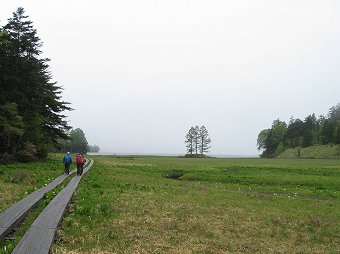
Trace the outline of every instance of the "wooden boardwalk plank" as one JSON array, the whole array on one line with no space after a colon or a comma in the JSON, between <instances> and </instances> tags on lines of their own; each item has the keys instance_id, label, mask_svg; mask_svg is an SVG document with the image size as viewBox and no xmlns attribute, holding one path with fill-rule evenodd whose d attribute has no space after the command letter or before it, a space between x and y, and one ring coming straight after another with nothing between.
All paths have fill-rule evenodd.
<instances>
[{"instance_id":1,"label":"wooden boardwalk plank","mask_svg":"<svg viewBox=\"0 0 340 254\"><path fill-rule=\"evenodd\" d=\"M0 215L0 240L4 239L5 236L25 217L29 211L33 209L43 198L44 194L52 190L70 176L69 175L63 174L58 177L53 181L46 186L35 191L25 197L4 211ZM76 171L77 170L70 171L70 175Z\"/></svg>"},{"instance_id":2,"label":"wooden boardwalk plank","mask_svg":"<svg viewBox=\"0 0 340 254\"><path fill-rule=\"evenodd\" d=\"M82 176L75 175L72 179L68 185L62 190L58 194L46 207L34 222L21 240L15 248L12 253L15 254L23 253L28 254L48 254L51 246L53 242L56 230L62 218L68 204L72 196L80 181ZM84 170L84 174L90 169L94 162L91 160L88 166Z\"/></svg>"}]
</instances>

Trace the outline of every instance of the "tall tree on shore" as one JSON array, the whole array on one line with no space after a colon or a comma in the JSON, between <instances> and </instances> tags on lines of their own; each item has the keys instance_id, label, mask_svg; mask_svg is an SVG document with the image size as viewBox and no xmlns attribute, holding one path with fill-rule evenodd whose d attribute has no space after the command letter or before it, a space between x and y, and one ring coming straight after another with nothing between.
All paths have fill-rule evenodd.
<instances>
[{"instance_id":1,"label":"tall tree on shore","mask_svg":"<svg viewBox=\"0 0 340 254\"><path fill-rule=\"evenodd\" d=\"M26 143L32 144L36 149L38 157L43 157L47 156L47 150L49 146L57 144L60 138L68 138L66 132L70 127L65 119L64 111L71 110L69 103L61 100L62 88L52 81L52 76L49 70L48 59L40 58L42 43L35 30L31 21L28 20L23 8L19 8L13 13L13 17L9 19L7 24L0 29L0 80L1 84L0 89L0 106L17 104L17 114L22 120L24 130L17 145L18 149L23 149ZM15 156L17 150L12 147L7 150Z\"/></svg>"},{"instance_id":2,"label":"tall tree on shore","mask_svg":"<svg viewBox=\"0 0 340 254\"><path fill-rule=\"evenodd\" d=\"M194 128L194 151L196 155L198 154L199 144L200 140L199 131L200 130L198 125L197 124Z\"/></svg>"},{"instance_id":3,"label":"tall tree on shore","mask_svg":"<svg viewBox=\"0 0 340 254\"><path fill-rule=\"evenodd\" d=\"M337 104L337 105L330 108L329 111L328 116L331 121L335 121L340 120L340 103Z\"/></svg>"},{"instance_id":4,"label":"tall tree on shore","mask_svg":"<svg viewBox=\"0 0 340 254\"><path fill-rule=\"evenodd\" d=\"M202 155L207 152L211 148L210 144L211 142L211 138L210 140L209 135L207 129L206 130L205 126L201 126L199 130L199 150L201 155Z\"/></svg>"},{"instance_id":5,"label":"tall tree on shore","mask_svg":"<svg viewBox=\"0 0 340 254\"><path fill-rule=\"evenodd\" d=\"M186 133L185 140L187 152L188 154L192 155L194 151L194 143L195 131L194 127L191 127L187 134Z\"/></svg>"},{"instance_id":6,"label":"tall tree on shore","mask_svg":"<svg viewBox=\"0 0 340 254\"><path fill-rule=\"evenodd\" d=\"M303 124L303 147L307 147L311 146L316 143L317 143L317 137L318 123L314 113L313 114L306 117Z\"/></svg>"},{"instance_id":7,"label":"tall tree on shore","mask_svg":"<svg viewBox=\"0 0 340 254\"><path fill-rule=\"evenodd\" d=\"M287 130L287 126L286 123L278 119L274 121L273 122L271 129L267 129L260 132L257 139L258 149L263 151L261 156L264 157L274 157L284 149L284 139L286 135Z\"/></svg>"},{"instance_id":8,"label":"tall tree on shore","mask_svg":"<svg viewBox=\"0 0 340 254\"><path fill-rule=\"evenodd\" d=\"M0 154L6 153L11 154L16 153L18 145L22 136L24 132L22 118L18 114L17 109L17 105L14 103L9 103L5 104L0 104Z\"/></svg>"},{"instance_id":9,"label":"tall tree on shore","mask_svg":"<svg viewBox=\"0 0 340 254\"><path fill-rule=\"evenodd\" d=\"M304 123L302 120L298 119L291 119L286 132L284 137L283 138L286 146L296 148L294 147L302 146L303 142L304 130Z\"/></svg>"},{"instance_id":10,"label":"tall tree on shore","mask_svg":"<svg viewBox=\"0 0 340 254\"><path fill-rule=\"evenodd\" d=\"M70 137L71 141L70 142L71 152L83 153L86 154L87 152L88 146L88 142L82 129L78 128L70 131Z\"/></svg>"}]
</instances>

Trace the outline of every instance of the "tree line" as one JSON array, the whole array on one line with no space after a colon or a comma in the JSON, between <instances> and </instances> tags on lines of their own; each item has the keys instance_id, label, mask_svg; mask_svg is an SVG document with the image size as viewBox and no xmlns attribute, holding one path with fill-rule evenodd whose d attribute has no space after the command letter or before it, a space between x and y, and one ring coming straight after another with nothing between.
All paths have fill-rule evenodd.
<instances>
[{"instance_id":1,"label":"tree line","mask_svg":"<svg viewBox=\"0 0 340 254\"><path fill-rule=\"evenodd\" d=\"M273 122L271 128L262 130L258 135L257 142L258 149L262 151L261 157L274 157L278 155L288 148L307 147L315 145L340 144L340 104L338 104L330 108L327 116L322 116L316 117L314 113L307 116L304 120L291 118L288 124L285 122L278 119Z\"/></svg>"},{"instance_id":2,"label":"tree line","mask_svg":"<svg viewBox=\"0 0 340 254\"><path fill-rule=\"evenodd\" d=\"M212 147L210 146L211 140L207 130L204 126L198 127L200 126L194 126L196 127L191 127L185 137L186 148L187 152L187 156L200 155L198 154L202 155L207 152Z\"/></svg>"},{"instance_id":3,"label":"tree line","mask_svg":"<svg viewBox=\"0 0 340 254\"><path fill-rule=\"evenodd\" d=\"M41 58L42 50L41 52L42 43L33 26L32 21L28 20L23 8L18 8L13 14L6 24L0 27L0 160L2 161L18 159L23 160L34 160L40 158L46 158L48 152L51 148L59 145L60 139L68 139L68 131L71 127L67 123L66 118L63 112L71 110L70 103L62 100L62 87L52 80L52 75L49 68L49 58Z\"/></svg>"},{"instance_id":4,"label":"tree line","mask_svg":"<svg viewBox=\"0 0 340 254\"><path fill-rule=\"evenodd\" d=\"M62 152L81 153L85 154L88 152L99 152L101 148L97 145L89 145L87 139L83 130L79 128L75 128L77 129L72 129L69 133L69 139L60 141L60 147L59 151Z\"/></svg>"}]
</instances>

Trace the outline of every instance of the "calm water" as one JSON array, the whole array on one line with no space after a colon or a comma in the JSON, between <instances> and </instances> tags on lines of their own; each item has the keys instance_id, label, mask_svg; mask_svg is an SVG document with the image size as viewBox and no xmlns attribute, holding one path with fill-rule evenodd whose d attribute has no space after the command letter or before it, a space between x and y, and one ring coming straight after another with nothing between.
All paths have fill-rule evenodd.
<instances>
[{"instance_id":1,"label":"calm water","mask_svg":"<svg viewBox=\"0 0 340 254\"><path fill-rule=\"evenodd\" d=\"M107 155L130 156L134 155L147 156L184 156L184 154L171 154L153 153L148 154L140 153L118 153L108 152L90 153L89 151L88 155ZM259 158L259 156L257 155L230 155L212 154L208 154L208 156L220 158Z\"/></svg>"}]
</instances>

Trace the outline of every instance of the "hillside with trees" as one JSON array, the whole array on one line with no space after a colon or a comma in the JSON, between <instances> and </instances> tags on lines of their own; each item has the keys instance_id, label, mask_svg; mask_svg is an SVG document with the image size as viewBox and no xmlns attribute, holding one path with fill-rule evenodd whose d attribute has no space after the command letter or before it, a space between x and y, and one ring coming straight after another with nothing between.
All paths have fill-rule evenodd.
<instances>
[{"instance_id":1,"label":"hillside with trees","mask_svg":"<svg viewBox=\"0 0 340 254\"><path fill-rule=\"evenodd\" d=\"M53 147L58 145L59 140L68 138L67 132L70 128L66 120L63 112L71 110L69 103L62 100L62 87L52 80L52 75L49 68L49 59L41 57L42 51L41 52L42 43L33 26L32 21L28 20L23 8L18 8L6 25L0 27L0 145L0 161L10 161L18 159L22 161L29 161L47 157L47 152Z\"/></svg>"},{"instance_id":2,"label":"hillside with trees","mask_svg":"<svg viewBox=\"0 0 340 254\"><path fill-rule=\"evenodd\" d=\"M265 129L260 132L258 136L257 143L258 149L262 151L261 157L269 157L269 158L278 156L288 149L294 149L298 154L295 156L299 158L301 149L313 146L329 145L332 146L340 144L340 104L337 105L330 108L327 116L322 116L316 117L315 114L308 115L304 120L291 118L288 124L285 122L278 119L273 122L271 128Z\"/></svg>"}]
</instances>

